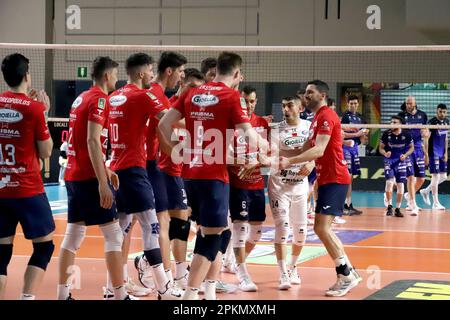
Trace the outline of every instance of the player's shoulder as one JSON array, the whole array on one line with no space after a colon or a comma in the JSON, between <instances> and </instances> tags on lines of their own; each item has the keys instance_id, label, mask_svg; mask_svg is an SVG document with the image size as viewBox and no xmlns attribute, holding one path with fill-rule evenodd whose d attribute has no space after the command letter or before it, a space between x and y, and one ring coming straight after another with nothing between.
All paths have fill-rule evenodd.
<instances>
[{"instance_id":1,"label":"player's shoulder","mask_svg":"<svg viewBox=\"0 0 450 320\"><path fill-rule=\"evenodd\" d=\"M405 118L407 114L407 112L406 111L402 111L398 113L397 116L402 117L400 118Z\"/></svg>"},{"instance_id":2,"label":"player's shoulder","mask_svg":"<svg viewBox=\"0 0 450 320\"><path fill-rule=\"evenodd\" d=\"M431 118L429 121L428 119L428 123L432 125L437 124L439 123L439 119L438 121L437 117L435 117Z\"/></svg>"}]
</instances>

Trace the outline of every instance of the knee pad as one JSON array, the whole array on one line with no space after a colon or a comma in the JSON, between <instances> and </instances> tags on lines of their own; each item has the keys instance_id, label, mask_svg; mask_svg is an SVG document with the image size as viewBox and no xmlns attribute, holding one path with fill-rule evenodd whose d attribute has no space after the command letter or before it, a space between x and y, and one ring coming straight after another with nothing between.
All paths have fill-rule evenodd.
<instances>
[{"instance_id":1,"label":"knee pad","mask_svg":"<svg viewBox=\"0 0 450 320\"><path fill-rule=\"evenodd\" d=\"M33 253L29 261L28 265L31 266L35 266L40 268L44 270L45 271L49 262L51 258L55 247L52 240L48 241L36 243L33 243Z\"/></svg>"},{"instance_id":2,"label":"knee pad","mask_svg":"<svg viewBox=\"0 0 450 320\"><path fill-rule=\"evenodd\" d=\"M157 249L145 250L144 251L144 255L148 262L150 266L154 266L159 265L162 263L162 258L160 248L155 248Z\"/></svg>"},{"instance_id":3,"label":"knee pad","mask_svg":"<svg viewBox=\"0 0 450 320\"><path fill-rule=\"evenodd\" d=\"M178 239L182 241L187 241L189 237L190 229L190 220L184 220L177 218L171 218L169 228L169 239L171 240Z\"/></svg>"},{"instance_id":4,"label":"knee pad","mask_svg":"<svg viewBox=\"0 0 450 320\"><path fill-rule=\"evenodd\" d=\"M2 275L6 276L7 274L7 268L10 262L13 252L13 244L0 244L0 275Z\"/></svg>"},{"instance_id":5,"label":"knee pad","mask_svg":"<svg viewBox=\"0 0 450 320\"><path fill-rule=\"evenodd\" d=\"M154 209L153 209L142 212L138 213L137 212L136 216L141 226L142 232L144 251L149 251L155 249L160 249L159 242L159 223L157 219L156 213Z\"/></svg>"},{"instance_id":6,"label":"knee pad","mask_svg":"<svg viewBox=\"0 0 450 320\"><path fill-rule=\"evenodd\" d=\"M404 183L397 183L397 193L400 194L404 194Z\"/></svg>"},{"instance_id":7,"label":"knee pad","mask_svg":"<svg viewBox=\"0 0 450 320\"><path fill-rule=\"evenodd\" d=\"M306 242L307 232L307 224L296 224L294 225L293 226L293 243L298 246L304 246L305 242Z\"/></svg>"},{"instance_id":8,"label":"knee pad","mask_svg":"<svg viewBox=\"0 0 450 320\"><path fill-rule=\"evenodd\" d=\"M393 192L393 188L395 183L394 179L390 179L386 180L386 182L385 191L390 193Z\"/></svg>"},{"instance_id":9,"label":"knee pad","mask_svg":"<svg viewBox=\"0 0 450 320\"><path fill-rule=\"evenodd\" d=\"M247 239L249 232L249 226L248 222L244 221L235 221L237 222L233 222L233 239L232 237L233 248L243 248L245 247L245 243Z\"/></svg>"},{"instance_id":10,"label":"knee pad","mask_svg":"<svg viewBox=\"0 0 450 320\"><path fill-rule=\"evenodd\" d=\"M116 222L111 224L103 226L99 226L105 238L104 249L105 252L121 252L122 250L122 245L124 237L120 226L118 222Z\"/></svg>"},{"instance_id":11,"label":"knee pad","mask_svg":"<svg viewBox=\"0 0 450 320\"><path fill-rule=\"evenodd\" d=\"M214 261L221 246L222 242L222 236L218 234L203 235L199 232L197 236L196 242L195 244L194 253L203 256L209 260L210 262Z\"/></svg>"},{"instance_id":12,"label":"knee pad","mask_svg":"<svg viewBox=\"0 0 450 320\"><path fill-rule=\"evenodd\" d=\"M85 236L86 230L86 226L72 223L68 223L70 224L67 224L65 235L61 247L62 248L71 252L75 255L76 252L80 247L83 240Z\"/></svg>"},{"instance_id":13,"label":"knee pad","mask_svg":"<svg viewBox=\"0 0 450 320\"><path fill-rule=\"evenodd\" d=\"M226 254L224 253L226 252L231 238L232 238L232 234L231 230L227 229L228 230L223 231L221 235L221 244L219 250L222 254Z\"/></svg>"},{"instance_id":14,"label":"knee pad","mask_svg":"<svg viewBox=\"0 0 450 320\"><path fill-rule=\"evenodd\" d=\"M133 219L132 215L129 215L125 213L119 213L118 215L119 219L119 223L122 231L125 237L130 231L132 226L132 219Z\"/></svg>"},{"instance_id":15,"label":"knee pad","mask_svg":"<svg viewBox=\"0 0 450 320\"><path fill-rule=\"evenodd\" d=\"M250 228L249 236L247 240L250 243L256 244L261 238L262 234L262 226L261 224L255 225L250 224Z\"/></svg>"},{"instance_id":16,"label":"knee pad","mask_svg":"<svg viewBox=\"0 0 450 320\"><path fill-rule=\"evenodd\" d=\"M282 217L277 221L275 223L275 243L280 244L286 244L288 239L289 233L289 222L288 217Z\"/></svg>"}]
</instances>

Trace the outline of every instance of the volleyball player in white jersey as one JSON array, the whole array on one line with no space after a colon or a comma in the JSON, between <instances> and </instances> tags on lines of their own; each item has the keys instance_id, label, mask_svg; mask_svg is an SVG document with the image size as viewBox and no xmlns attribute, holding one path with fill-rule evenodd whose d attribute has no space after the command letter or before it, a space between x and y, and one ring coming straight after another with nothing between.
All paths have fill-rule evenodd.
<instances>
[{"instance_id":1,"label":"volleyball player in white jersey","mask_svg":"<svg viewBox=\"0 0 450 320\"><path fill-rule=\"evenodd\" d=\"M280 279L279 290L288 290L292 284L300 284L301 281L296 268L297 261L306 239L307 231L307 202L309 187L308 176L315 166L314 162L308 162L294 165L286 169L271 169L268 186L269 199L275 225L275 247L277 260L280 271ZM273 129L271 136L271 145L272 155L277 148L280 156L289 157L298 152L308 138L311 122L300 118L300 100L296 97L287 97L282 100L283 115L286 119ZM287 248L287 242L290 229L292 225L293 232L291 260L288 269L286 264Z\"/></svg>"}]
</instances>

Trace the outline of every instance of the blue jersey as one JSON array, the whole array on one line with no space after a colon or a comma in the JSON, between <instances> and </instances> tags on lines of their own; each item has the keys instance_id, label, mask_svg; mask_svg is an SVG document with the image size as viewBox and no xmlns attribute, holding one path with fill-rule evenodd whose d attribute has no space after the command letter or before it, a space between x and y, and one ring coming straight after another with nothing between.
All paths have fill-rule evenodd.
<instances>
[{"instance_id":1,"label":"blue jersey","mask_svg":"<svg viewBox=\"0 0 450 320\"><path fill-rule=\"evenodd\" d=\"M427 124L428 121L426 113L420 110L417 110L416 114L412 115L406 111L399 113L398 115L404 119L405 123L405 124L410 125L423 125ZM407 131L409 131L414 141L415 148L421 148L422 143L422 139L420 129L411 129Z\"/></svg>"},{"instance_id":2,"label":"blue jersey","mask_svg":"<svg viewBox=\"0 0 450 320\"><path fill-rule=\"evenodd\" d=\"M381 138L381 143L385 144L385 152L391 151L391 155L390 160L398 160L402 154L405 154L408 150L411 143L413 143L413 140L409 132L402 130L400 134L397 135L392 132L392 130L386 130L383 134Z\"/></svg>"},{"instance_id":3,"label":"blue jersey","mask_svg":"<svg viewBox=\"0 0 450 320\"><path fill-rule=\"evenodd\" d=\"M312 122L313 118L314 118L314 114L306 109L304 111L300 112L300 118L304 120L308 120L308 121Z\"/></svg>"},{"instance_id":4,"label":"blue jersey","mask_svg":"<svg viewBox=\"0 0 450 320\"><path fill-rule=\"evenodd\" d=\"M431 134L429 139L428 150L430 157L443 157L445 153L445 149L447 148L446 141L447 134L448 130L446 129L431 129ZM430 125L449 125L450 121L446 118L442 121L436 118L438 117L433 117L429 122Z\"/></svg>"},{"instance_id":5,"label":"blue jersey","mask_svg":"<svg viewBox=\"0 0 450 320\"><path fill-rule=\"evenodd\" d=\"M362 115L359 112L353 113L349 111L346 111L343 115L341 119L341 123L344 124L362 124L366 122L362 119ZM355 133L362 129L361 128L357 129L345 128L344 131L346 133ZM359 137L357 138L345 139L348 140L352 140L355 142L355 146L359 145L361 142Z\"/></svg>"}]
</instances>

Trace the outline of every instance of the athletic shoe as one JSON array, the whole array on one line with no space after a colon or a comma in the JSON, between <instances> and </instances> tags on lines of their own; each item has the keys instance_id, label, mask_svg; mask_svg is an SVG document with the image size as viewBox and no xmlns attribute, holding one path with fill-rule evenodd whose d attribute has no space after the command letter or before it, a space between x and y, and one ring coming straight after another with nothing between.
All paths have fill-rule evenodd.
<instances>
[{"instance_id":1,"label":"athletic shoe","mask_svg":"<svg viewBox=\"0 0 450 320\"><path fill-rule=\"evenodd\" d=\"M392 216L393 214L393 209L392 205L388 205L386 213L386 216Z\"/></svg>"},{"instance_id":2,"label":"athletic shoe","mask_svg":"<svg viewBox=\"0 0 450 320\"><path fill-rule=\"evenodd\" d=\"M446 208L441 204L439 202L435 202L434 204L433 202L432 210L446 210Z\"/></svg>"},{"instance_id":3,"label":"athletic shoe","mask_svg":"<svg viewBox=\"0 0 450 320\"><path fill-rule=\"evenodd\" d=\"M353 288L357 286L359 282L358 280L353 273L351 273L347 276L346 276L339 274L337 280L338 281L334 284L330 290L326 291L325 295L331 297L339 297L344 296Z\"/></svg>"},{"instance_id":4,"label":"athletic shoe","mask_svg":"<svg viewBox=\"0 0 450 320\"><path fill-rule=\"evenodd\" d=\"M279 290L287 290L292 287L291 286L291 285L289 277L287 273L281 273L279 281Z\"/></svg>"},{"instance_id":5,"label":"athletic shoe","mask_svg":"<svg viewBox=\"0 0 450 320\"><path fill-rule=\"evenodd\" d=\"M111 289L104 287L103 288L103 299L106 300L114 300L114 293ZM125 298L125 300L140 300L140 299L132 295L127 295L128 299Z\"/></svg>"},{"instance_id":6,"label":"athletic shoe","mask_svg":"<svg viewBox=\"0 0 450 320\"><path fill-rule=\"evenodd\" d=\"M419 210L419 208L418 207L414 207L411 211L411 216L418 216Z\"/></svg>"},{"instance_id":7,"label":"athletic shoe","mask_svg":"<svg viewBox=\"0 0 450 320\"><path fill-rule=\"evenodd\" d=\"M431 205L430 197L429 196L430 192L425 189L421 189L419 192L421 195L425 204L430 205Z\"/></svg>"},{"instance_id":8,"label":"athletic shoe","mask_svg":"<svg viewBox=\"0 0 450 320\"><path fill-rule=\"evenodd\" d=\"M359 273L357 271L353 266L351 269L350 267L350 271L354 276L358 282L359 283L363 280Z\"/></svg>"},{"instance_id":9,"label":"athletic shoe","mask_svg":"<svg viewBox=\"0 0 450 320\"><path fill-rule=\"evenodd\" d=\"M405 216L401 213L400 208L396 208L395 211L395 217L403 217Z\"/></svg>"},{"instance_id":10,"label":"athletic shoe","mask_svg":"<svg viewBox=\"0 0 450 320\"><path fill-rule=\"evenodd\" d=\"M360 215L364 212L360 210L353 207L353 206L352 202L349 207L350 210L349 213L350 216L355 215Z\"/></svg>"},{"instance_id":11,"label":"athletic shoe","mask_svg":"<svg viewBox=\"0 0 450 320\"><path fill-rule=\"evenodd\" d=\"M288 270L289 279L291 284L300 285L301 283L301 279L299 275L296 267L293 268Z\"/></svg>"},{"instance_id":12,"label":"athletic shoe","mask_svg":"<svg viewBox=\"0 0 450 320\"><path fill-rule=\"evenodd\" d=\"M238 288L238 286L232 284L228 284L220 280L217 280L216 283L216 293L234 293Z\"/></svg>"},{"instance_id":13,"label":"athletic shoe","mask_svg":"<svg viewBox=\"0 0 450 320\"><path fill-rule=\"evenodd\" d=\"M241 291L248 292L256 292L258 289L256 285L247 274L246 276L242 277L242 279L239 284L239 288Z\"/></svg>"},{"instance_id":14,"label":"athletic shoe","mask_svg":"<svg viewBox=\"0 0 450 320\"><path fill-rule=\"evenodd\" d=\"M152 278L152 274L151 267L146 258L145 255L140 255L142 256L137 256L134 261L134 263L135 267L138 272L138 278L140 283L146 288L154 290L155 286L154 282Z\"/></svg>"},{"instance_id":15,"label":"athletic shoe","mask_svg":"<svg viewBox=\"0 0 450 320\"><path fill-rule=\"evenodd\" d=\"M158 300L181 300L184 293L183 291L175 287L170 287L171 282L169 280L165 286L165 291L161 292L162 291L157 290Z\"/></svg>"},{"instance_id":16,"label":"athletic shoe","mask_svg":"<svg viewBox=\"0 0 450 320\"><path fill-rule=\"evenodd\" d=\"M350 215L350 208L346 203L344 204L343 215Z\"/></svg>"},{"instance_id":17,"label":"athletic shoe","mask_svg":"<svg viewBox=\"0 0 450 320\"><path fill-rule=\"evenodd\" d=\"M127 292L128 293L134 296L139 297L147 296L154 290L143 287L142 287L134 283L131 278L128 278L127 282L125 284L125 289Z\"/></svg>"},{"instance_id":18,"label":"athletic shoe","mask_svg":"<svg viewBox=\"0 0 450 320\"><path fill-rule=\"evenodd\" d=\"M345 224L346 222L346 220L338 216L335 216L335 217L333 221L334 224Z\"/></svg>"},{"instance_id":19,"label":"athletic shoe","mask_svg":"<svg viewBox=\"0 0 450 320\"><path fill-rule=\"evenodd\" d=\"M226 262L224 261L221 268L221 272L233 274L236 274L237 269L236 265L234 261L228 262Z\"/></svg>"}]
</instances>

